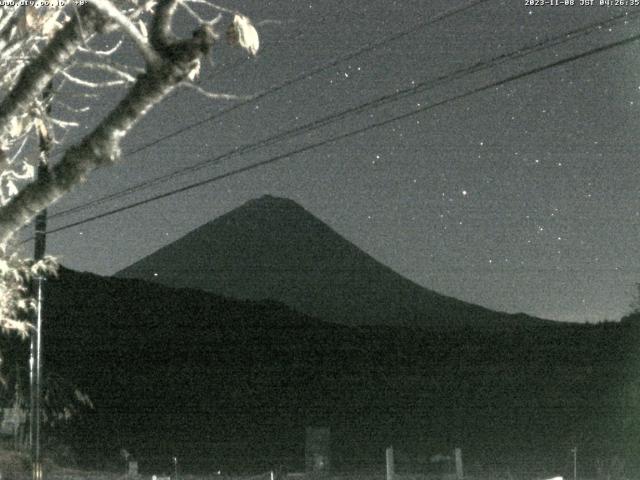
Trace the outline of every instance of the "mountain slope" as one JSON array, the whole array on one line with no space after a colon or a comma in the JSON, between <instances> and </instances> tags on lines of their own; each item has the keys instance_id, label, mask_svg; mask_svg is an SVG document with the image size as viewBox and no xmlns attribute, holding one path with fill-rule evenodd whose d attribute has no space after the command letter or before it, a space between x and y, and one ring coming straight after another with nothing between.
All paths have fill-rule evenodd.
<instances>
[{"instance_id":1,"label":"mountain slope","mask_svg":"<svg viewBox=\"0 0 640 480\"><path fill-rule=\"evenodd\" d=\"M90 395L97 409L67 436L83 454L115 455L124 447L140 460L143 471L157 473L177 455L183 469L266 471L280 464L292 469L302 468L305 426L329 425L336 468L368 468L384 460L384 448L392 443L410 459L463 447L467 464L507 461L512 469L536 459L563 461L570 446L580 445L585 473L587 459L634 447L640 408L638 402L622 402L625 385L638 383L640 329L621 325L530 324L492 330L481 326L461 330L413 329L398 327L351 327L318 321L275 302L240 301L197 290L175 289L139 280L109 278L63 270L58 278L45 282L44 369L64 376ZM630 449L627 458L639 458Z\"/></svg>"},{"instance_id":2,"label":"mountain slope","mask_svg":"<svg viewBox=\"0 0 640 480\"><path fill-rule=\"evenodd\" d=\"M498 313L433 292L406 279L363 252L293 201L269 195L251 201L190 233L119 272L118 277L143 279L174 287L186 287L204 290L236 298L259 300L268 298L278 300L308 315L348 325L362 325L367 324L450 327L485 321L492 324L515 321L524 322L533 320L523 315L517 316Z\"/></svg>"}]
</instances>

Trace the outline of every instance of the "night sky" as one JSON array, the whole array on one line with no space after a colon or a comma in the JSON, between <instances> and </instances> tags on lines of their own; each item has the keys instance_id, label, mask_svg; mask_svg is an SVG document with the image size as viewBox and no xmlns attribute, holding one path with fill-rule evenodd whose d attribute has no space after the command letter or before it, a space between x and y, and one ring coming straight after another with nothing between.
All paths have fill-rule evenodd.
<instances>
[{"instance_id":1,"label":"night sky","mask_svg":"<svg viewBox=\"0 0 640 480\"><path fill-rule=\"evenodd\" d=\"M292 198L366 252L408 278L427 288L493 309L567 321L616 319L628 312L640 274L640 176L636 156L640 126L640 41L610 49L451 101L446 100L518 74L636 35L640 28L640 7L627 7L628 17L520 58L510 59L476 73L449 79L451 74L623 13L625 9L594 6L525 6L525 0L492 1L414 0L245 0L223 4L247 14L259 27L262 49L255 59L220 43L213 51L213 64L203 68L200 86L217 92L252 95L327 64L335 65L222 116L128 156L122 164L96 173L80 189L49 210L51 215L298 126L436 78L446 79L434 88L351 115L311 132L217 163L125 197L49 221L52 229L170 190L419 109L420 113L204 186L49 235L48 250L70 268L104 274L113 273L252 198L267 194ZM123 147L127 152L232 106L234 102L210 100L182 88L140 122ZM336 64L333 60L395 35L446 12L474 3L478 5ZM107 99L97 100L84 124L88 126L115 96L109 92ZM68 144L83 131L75 130L64 143ZM180 21L185 30L194 28L186 18ZM132 59L125 49L123 61Z\"/></svg>"}]
</instances>

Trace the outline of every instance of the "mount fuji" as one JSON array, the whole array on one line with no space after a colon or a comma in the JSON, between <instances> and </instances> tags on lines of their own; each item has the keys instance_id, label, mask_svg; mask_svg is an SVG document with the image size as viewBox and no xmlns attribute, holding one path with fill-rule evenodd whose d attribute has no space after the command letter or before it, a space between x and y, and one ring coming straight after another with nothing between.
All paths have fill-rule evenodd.
<instances>
[{"instance_id":1,"label":"mount fuji","mask_svg":"<svg viewBox=\"0 0 640 480\"><path fill-rule=\"evenodd\" d=\"M500 313L437 293L412 282L371 257L292 200L267 195L250 201L202 226L117 273L117 277L142 279L172 287L197 289L239 299L256 300L270 299L279 301L303 313L327 321L348 325L375 325L444 328L474 326L492 326L535 323L543 321L526 315Z\"/></svg>"}]
</instances>

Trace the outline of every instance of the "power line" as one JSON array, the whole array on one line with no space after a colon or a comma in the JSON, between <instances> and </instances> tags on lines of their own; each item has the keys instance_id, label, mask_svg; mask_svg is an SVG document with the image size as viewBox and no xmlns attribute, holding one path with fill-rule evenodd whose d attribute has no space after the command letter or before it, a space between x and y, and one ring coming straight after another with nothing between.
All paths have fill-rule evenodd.
<instances>
[{"instance_id":1,"label":"power line","mask_svg":"<svg viewBox=\"0 0 640 480\"><path fill-rule=\"evenodd\" d=\"M269 95L324 71L341 63L378 48L383 45L405 37L418 30L463 12L489 0L477 0L465 6L452 9L441 14L431 19L417 24L405 30L374 43L365 46L343 56L337 58L326 64L302 73L297 76L283 82L228 108L184 126L154 140L128 151L124 155L134 155L149 148L183 133L191 129L219 118L248 104L253 103ZM639 12L631 14L626 13L613 18L617 19L624 17L638 16ZM571 32L563 35L572 35Z\"/></svg>"},{"instance_id":2,"label":"power line","mask_svg":"<svg viewBox=\"0 0 640 480\"><path fill-rule=\"evenodd\" d=\"M224 66L217 70L208 73L205 77L209 80L213 79L221 75L227 74L246 64L247 60L251 57L245 56L238 59L226 66ZM251 60L255 60L263 58L266 52L270 52L273 48L270 44L265 47L261 47L260 52L260 56L256 59ZM56 148L51 155L52 159L57 158L64 153L64 148ZM292 39L294 41L303 36L304 31L300 30ZM175 89L165 100L176 97L178 94ZM81 135L70 141L72 143L81 140L84 135ZM140 151L141 151L147 148L143 145L139 147ZM58 93L64 97L65 93ZM132 154L132 152L125 152L125 154ZM322 19L326 22L326 17ZM276 42L277 45L282 42ZM219 114L222 115L224 111ZM248 99L249 102L252 99Z\"/></svg>"},{"instance_id":3,"label":"power line","mask_svg":"<svg viewBox=\"0 0 640 480\"><path fill-rule=\"evenodd\" d=\"M398 40L407 36L420 29L437 23L441 21L492 0L475 0L464 6L451 9L430 19L419 23L407 29L376 42L361 47L352 52L333 60L328 63L302 73L294 77L253 96L228 108L175 130L172 132L125 153L127 155L132 155L140 152L166 140L181 134L190 129L217 119L244 106L255 102L265 97L281 90L291 85L329 69L341 63L352 59L363 54L374 50L384 45Z\"/></svg>"},{"instance_id":4,"label":"power line","mask_svg":"<svg viewBox=\"0 0 640 480\"><path fill-rule=\"evenodd\" d=\"M407 29L385 38L377 42L363 46L345 55L336 58L328 63L302 73L294 77L253 96L228 108L181 127L169 133L126 152L125 155L134 155L151 147L182 134L192 129L219 118L246 105L253 103L267 96L324 71L341 63L378 48L383 45L399 40L424 27L429 26L466 11L480 4L485 3L492 0L475 0L466 5L448 10L430 19L419 23ZM117 192L105 198L98 199L88 203L92 205L118 197L138 187L134 186L122 192ZM77 211L76 206L69 209L50 216L53 218ZM239 153L235 150L227 152L226 156Z\"/></svg>"},{"instance_id":5,"label":"power line","mask_svg":"<svg viewBox=\"0 0 640 480\"><path fill-rule=\"evenodd\" d=\"M280 133L257 142L232 149L215 157L190 166L181 168L172 172L137 184L120 191L112 193L89 202L66 209L50 216L52 218L64 216L134 193L158 184L167 182L178 176L193 172L205 167L216 164L229 157L253 151L278 142L322 127L340 120L349 115L359 113L366 109L374 108L402 98L420 93L444 83L486 70L511 60L521 58L551 47L573 40L579 35L586 35L597 29L610 25L622 19L640 15L640 11L631 15L622 14L600 22L596 22L536 43L510 53L502 54L492 58L438 77L401 90L394 93L385 95L348 109L315 120L306 124ZM185 127L185 131L192 127Z\"/></svg>"},{"instance_id":6,"label":"power line","mask_svg":"<svg viewBox=\"0 0 640 480\"><path fill-rule=\"evenodd\" d=\"M56 233L83 224L90 222L177 194L270 164L323 146L332 143L408 118L432 109L520 79L594 55L619 47L628 45L639 40L640 34L610 43L584 52L512 75L504 79L492 82L464 93L439 101L364 127L345 133L281 154L274 156L262 161L243 167L157 195L99 214L48 231L49 234Z\"/></svg>"}]
</instances>

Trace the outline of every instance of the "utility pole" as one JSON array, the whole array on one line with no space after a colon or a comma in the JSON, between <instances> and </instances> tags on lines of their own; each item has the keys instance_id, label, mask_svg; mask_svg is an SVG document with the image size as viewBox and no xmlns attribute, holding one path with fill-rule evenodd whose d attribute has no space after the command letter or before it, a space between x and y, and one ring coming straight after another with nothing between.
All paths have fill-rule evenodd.
<instances>
[{"instance_id":1,"label":"utility pole","mask_svg":"<svg viewBox=\"0 0 640 480\"><path fill-rule=\"evenodd\" d=\"M33 287L32 291L36 296L35 332L31 334L30 363L30 442L32 474L32 480L42 480L43 476L40 451L42 378L42 315L44 278L39 274L33 282ZM52 143L52 139L46 130L43 128L38 130L40 156L37 171L37 182L45 182L49 180L49 170L48 161ZM44 258L46 247L47 210L43 209L35 218L35 236L34 261L38 261ZM43 94L43 103L46 104L50 100L52 87L50 83ZM46 114L50 114L50 107L45 105Z\"/></svg>"},{"instance_id":2,"label":"utility pole","mask_svg":"<svg viewBox=\"0 0 640 480\"><path fill-rule=\"evenodd\" d=\"M459 480L463 480L464 476L463 469L462 452L461 448L456 447L454 451L455 460L456 472L456 479Z\"/></svg>"},{"instance_id":3,"label":"utility pole","mask_svg":"<svg viewBox=\"0 0 640 480\"><path fill-rule=\"evenodd\" d=\"M32 357L31 361L32 373L31 397L32 401L31 412L31 432L32 480L42 480L42 468L40 454L41 438L40 440L41 422L42 371L42 324L43 290L44 278L39 274L35 280L36 306L36 320L35 331L31 338L31 347ZM43 258L46 245L46 227L47 213L46 209L37 215L35 222L35 245L34 260L37 261ZM42 165L38 169L38 177L41 178ZM44 169L48 168L45 163Z\"/></svg>"},{"instance_id":4,"label":"utility pole","mask_svg":"<svg viewBox=\"0 0 640 480\"><path fill-rule=\"evenodd\" d=\"M577 453L578 449L577 446L571 450L573 454L573 480L577 480Z\"/></svg>"},{"instance_id":5,"label":"utility pole","mask_svg":"<svg viewBox=\"0 0 640 480\"><path fill-rule=\"evenodd\" d=\"M394 452L393 447L391 446L386 449L386 480L394 480L395 475Z\"/></svg>"}]
</instances>

